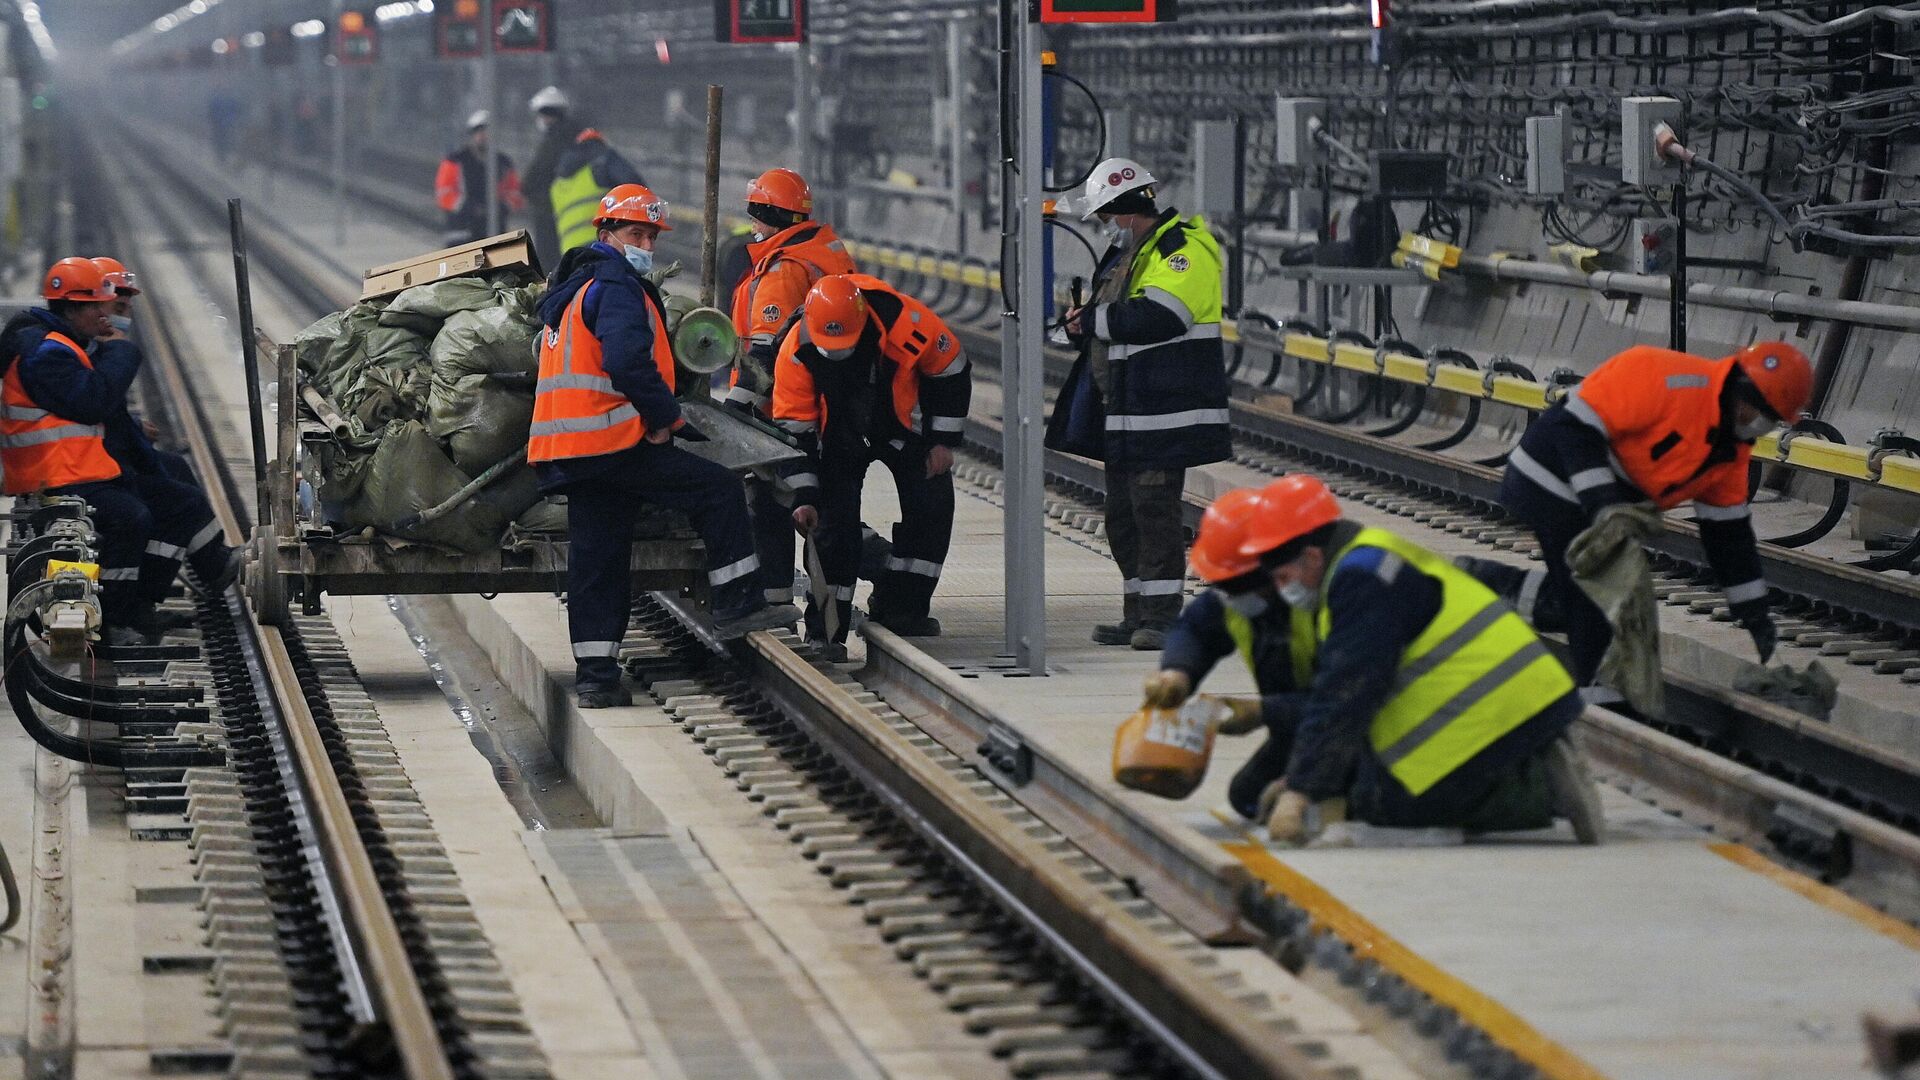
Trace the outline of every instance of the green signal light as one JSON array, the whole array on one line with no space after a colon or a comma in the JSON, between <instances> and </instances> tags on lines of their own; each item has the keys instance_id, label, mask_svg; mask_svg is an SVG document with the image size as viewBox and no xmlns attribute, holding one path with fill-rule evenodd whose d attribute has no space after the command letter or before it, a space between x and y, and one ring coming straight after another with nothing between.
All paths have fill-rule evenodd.
<instances>
[{"instance_id":1,"label":"green signal light","mask_svg":"<svg viewBox=\"0 0 1920 1080\"><path fill-rule=\"evenodd\" d=\"M36 94L31 100L31 107L36 110L46 110L50 105L50 100L45 94Z\"/></svg>"}]
</instances>

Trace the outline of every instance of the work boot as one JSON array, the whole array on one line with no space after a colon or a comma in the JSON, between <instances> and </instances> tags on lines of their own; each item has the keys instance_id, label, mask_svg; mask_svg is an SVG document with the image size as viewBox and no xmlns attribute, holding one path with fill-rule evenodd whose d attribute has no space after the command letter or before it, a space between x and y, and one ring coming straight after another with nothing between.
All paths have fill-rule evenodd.
<instances>
[{"instance_id":1,"label":"work boot","mask_svg":"<svg viewBox=\"0 0 1920 1080\"><path fill-rule=\"evenodd\" d=\"M1160 624L1144 623L1136 628L1130 636L1128 643L1134 651L1160 651L1164 646L1167 626Z\"/></svg>"},{"instance_id":2,"label":"work boot","mask_svg":"<svg viewBox=\"0 0 1920 1080\"><path fill-rule=\"evenodd\" d=\"M845 642L835 642L811 637L806 639L805 644L812 647L827 662L837 664L846 662L848 658L848 650Z\"/></svg>"},{"instance_id":3,"label":"work boot","mask_svg":"<svg viewBox=\"0 0 1920 1080\"><path fill-rule=\"evenodd\" d=\"M799 616L792 604L768 604L762 596L754 595L747 602L735 607L714 610L712 614L715 637L721 641L734 640L754 631L790 628Z\"/></svg>"},{"instance_id":4,"label":"work boot","mask_svg":"<svg viewBox=\"0 0 1920 1080\"><path fill-rule=\"evenodd\" d=\"M1116 646L1129 645L1136 630L1140 629L1139 623L1130 621L1123 621L1115 624L1099 624L1094 627L1091 637L1096 644Z\"/></svg>"},{"instance_id":5,"label":"work boot","mask_svg":"<svg viewBox=\"0 0 1920 1080\"><path fill-rule=\"evenodd\" d=\"M1568 735L1561 735L1545 752L1545 763L1555 816L1567 819L1571 823L1578 843L1596 846L1604 841L1604 818L1600 794L1587 768L1584 755Z\"/></svg>"},{"instance_id":6,"label":"work boot","mask_svg":"<svg viewBox=\"0 0 1920 1080\"><path fill-rule=\"evenodd\" d=\"M941 632L940 624L937 619L929 615L914 616L890 613L875 616L870 613L869 620L904 638L921 637L939 637Z\"/></svg>"},{"instance_id":7,"label":"work boot","mask_svg":"<svg viewBox=\"0 0 1920 1080\"><path fill-rule=\"evenodd\" d=\"M633 698L630 690L624 684L608 688L582 691L577 694L577 706L582 709L600 709L629 706L633 705Z\"/></svg>"},{"instance_id":8,"label":"work boot","mask_svg":"<svg viewBox=\"0 0 1920 1080\"><path fill-rule=\"evenodd\" d=\"M200 596L217 600L222 596L238 577L244 565L245 552L243 548L234 548L229 550L229 556L213 579L208 581L200 581L197 574L190 575L188 579L194 591Z\"/></svg>"}]
</instances>

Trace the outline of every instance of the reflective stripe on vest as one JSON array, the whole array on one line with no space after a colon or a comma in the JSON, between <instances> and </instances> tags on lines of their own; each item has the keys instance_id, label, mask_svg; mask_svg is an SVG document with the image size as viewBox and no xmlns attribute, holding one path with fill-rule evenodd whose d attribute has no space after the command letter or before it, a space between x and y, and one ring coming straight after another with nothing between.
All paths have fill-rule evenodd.
<instances>
[{"instance_id":1,"label":"reflective stripe on vest","mask_svg":"<svg viewBox=\"0 0 1920 1080\"><path fill-rule=\"evenodd\" d=\"M1290 631L1288 647L1294 691L1306 691L1311 685L1313 664L1316 652L1316 643L1312 613L1298 609L1290 609ZM1225 627L1239 654L1259 685L1259 671L1254 653L1255 630L1251 620L1228 606L1223 606Z\"/></svg>"},{"instance_id":2,"label":"reflective stripe on vest","mask_svg":"<svg viewBox=\"0 0 1920 1080\"><path fill-rule=\"evenodd\" d=\"M566 177L557 177L550 186L550 197L554 209L555 225L562 251L590 243L598 236L594 224L604 192L595 179L593 163L589 163Z\"/></svg>"},{"instance_id":3,"label":"reflective stripe on vest","mask_svg":"<svg viewBox=\"0 0 1920 1080\"><path fill-rule=\"evenodd\" d=\"M541 337L540 364L528 450L528 461L538 463L559 459L605 455L639 444L647 430L630 400L616 390L605 369L602 345L585 323L584 308L591 282L577 292L568 305L558 328L544 328ZM650 295L643 294L653 327L653 361L668 388L674 387L674 363L662 313Z\"/></svg>"},{"instance_id":4,"label":"reflective stripe on vest","mask_svg":"<svg viewBox=\"0 0 1920 1080\"><path fill-rule=\"evenodd\" d=\"M1434 553L1384 530L1366 529L1327 561L1331 569L1358 547L1375 547L1401 557L1414 569L1440 581L1443 591L1440 612L1400 657L1393 693L1371 722L1370 742L1379 759L1412 795L1420 795L1486 748L1574 689L1572 678L1518 615L1483 584ZM1326 601L1334 574L1330 569L1323 584L1317 638L1323 641L1332 627Z\"/></svg>"},{"instance_id":5,"label":"reflective stripe on vest","mask_svg":"<svg viewBox=\"0 0 1920 1080\"><path fill-rule=\"evenodd\" d=\"M104 425L78 423L41 409L26 393L21 372L25 362L23 356L10 363L0 384L0 470L4 471L4 494L15 495L116 478L122 469L104 447ZM45 338L72 351L84 367L92 369L91 357L72 338L54 331Z\"/></svg>"}]
</instances>

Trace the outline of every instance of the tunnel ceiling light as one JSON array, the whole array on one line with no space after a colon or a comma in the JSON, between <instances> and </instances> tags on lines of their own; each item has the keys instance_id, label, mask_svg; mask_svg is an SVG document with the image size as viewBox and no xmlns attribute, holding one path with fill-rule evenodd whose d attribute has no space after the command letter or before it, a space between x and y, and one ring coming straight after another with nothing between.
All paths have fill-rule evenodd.
<instances>
[{"instance_id":1,"label":"tunnel ceiling light","mask_svg":"<svg viewBox=\"0 0 1920 1080\"><path fill-rule=\"evenodd\" d=\"M153 20L148 26L124 36L113 44L111 52L123 55L156 36L170 32L194 17L205 14L220 4L223 0L190 0L186 4Z\"/></svg>"},{"instance_id":2,"label":"tunnel ceiling light","mask_svg":"<svg viewBox=\"0 0 1920 1080\"><path fill-rule=\"evenodd\" d=\"M266 41L266 34L261 31L254 31L243 35L242 44L248 48L258 48L263 47Z\"/></svg>"},{"instance_id":3,"label":"tunnel ceiling light","mask_svg":"<svg viewBox=\"0 0 1920 1080\"><path fill-rule=\"evenodd\" d=\"M294 38L311 38L319 36L325 32L325 25L323 21L318 19L311 19L293 24L290 28L290 32Z\"/></svg>"},{"instance_id":4,"label":"tunnel ceiling light","mask_svg":"<svg viewBox=\"0 0 1920 1080\"><path fill-rule=\"evenodd\" d=\"M45 58L52 60L57 54L50 35L42 20L39 4L32 2L27 2L20 7L21 14L29 35L37 48Z\"/></svg>"}]
</instances>

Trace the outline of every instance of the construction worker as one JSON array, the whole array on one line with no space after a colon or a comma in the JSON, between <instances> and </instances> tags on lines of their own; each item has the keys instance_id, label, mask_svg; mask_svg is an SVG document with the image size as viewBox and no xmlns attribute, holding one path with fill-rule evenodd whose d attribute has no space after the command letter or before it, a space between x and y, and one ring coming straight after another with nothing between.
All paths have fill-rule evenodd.
<instances>
[{"instance_id":1,"label":"construction worker","mask_svg":"<svg viewBox=\"0 0 1920 1080\"><path fill-rule=\"evenodd\" d=\"M569 98L555 86L546 86L529 98L529 109L540 135L524 176L524 189L532 194L528 214L535 249L542 266L556 266L562 250L555 226L554 208L550 194L562 153L572 145L585 126L572 117Z\"/></svg>"},{"instance_id":2,"label":"construction worker","mask_svg":"<svg viewBox=\"0 0 1920 1080\"><path fill-rule=\"evenodd\" d=\"M760 174L747 189L746 205L753 240L746 248L752 267L733 293L732 316L738 335L749 346L736 365L726 400L729 405L766 415L770 407L774 364L780 337L801 309L810 288L825 275L856 273L858 269L829 225L811 220L812 198L805 180L792 170L777 167ZM794 533L791 525L792 493L768 478L750 480L747 487L765 593L770 602L791 602L794 565Z\"/></svg>"},{"instance_id":3,"label":"construction worker","mask_svg":"<svg viewBox=\"0 0 1920 1080\"><path fill-rule=\"evenodd\" d=\"M496 179L495 218L489 222L486 193L490 114L485 110L477 110L467 118L466 139L443 157L436 174L435 187L436 203L445 214L445 242L451 246L478 240L503 232L507 214L525 208L520 182L510 157L503 152L493 152Z\"/></svg>"},{"instance_id":4,"label":"construction worker","mask_svg":"<svg viewBox=\"0 0 1920 1080\"><path fill-rule=\"evenodd\" d=\"M615 187L599 201L596 241L566 251L541 303L540 364L528 454L543 493L566 495L570 541L567 577L570 637L576 662L576 696L581 708L603 708L632 703L616 658L630 618L630 548L641 504L650 503L686 513L706 547L715 627L722 637L793 622L793 611L769 609L758 588L742 485L731 471L670 444L674 434L705 438L686 426L674 394L675 370L660 292L644 275L651 269L654 243L668 225L666 204L645 187L631 184Z\"/></svg>"},{"instance_id":5,"label":"construction worker","mask_svg":"<svg viewBox=\"0 0 1920 1080\"><path fill-rule=\"evenodd\" d=\"M549 220L554 231L554 258L575 247L594 242L598 231L596 221L602 194L615 186L646 184L640 173L594 129L573 124L566 96L555 88L547 86L529 101L544 135L529 168L527 184L537 202L546 201L550 219L536 215L536 232ZM547 157L551 144L560 139L568 140L552 149L552 158Z\"/></svg>"},{"instance_id":6,"label":"construction worker","mask_svg":"<svg viewBox=\"0 0 1920 1080\"><path fill-rule=\"evenodd\" d=\"M1083 220L1097 217L1110 244L1097 269L1090 303L1067 313L1064 328L1088 353L1093 382L1104 405L1105 523L1107 538L1124 581L1122 621L1095 627L1095 642L1157 650L1182 605L1184 536L1180 508L1186 468L1227 459L1230 454L1228 390L1221 339L1222 282L1219 246L1200 216L1182 219L1174 208L1158 208L1154 178L1139 162L1113 157L1096 166L1086 184Z\"/></svg>"},{"instance_id":7,"label":"construction worker","mask_svg":"<svg viewBox=\"0 0 1920 1080\"><path fill-rule=\"evenodd\" d=\"M872 276L853 274L822 277L807 293L802 317L783 340L775 363L772 411L776 423L800 438L808 460L786 467L782 475L795 496L794 527L815 542L830 601L808 605L807 635L832 647L845 643L862 548L860 506L865 474L873 461L884 463L894 477L902 515L892 534L892 550L869 603L869 618L902 636L935 636L941 628L928 611L950 541L954 509L953 448L960 444L971 395L969 366L955 335L930 308Z\"/></svg>"},{"instance_id":8,"label":"construction worker","mask_svg":"<svg viewBox=\"0 0 1920 1080\"><path fill-rule=\"evenodd\" d=\"M161 476L199 488L200 484L191 467L183 456L159 448L154 442L157 433L150 423L135 417L123 401L122 407L110 414L104 425L106 447L125 472ZM131 336L133 330L132 299L142 293L135 283L135 275L118 260L111 257L95 257L90 260L100 268L115 291L116 299L108 305L110 332L89 343L89 354L97 360L102 350L140 350ZM136 355L135 364L142 362L143 357Z\"/></svg>"},{"instance_id":9,"label":"construction worker","mask_svg":"<svg viewBox=\"0 0 1920 1080\"><path fill-rule=\"evenodd\" d=\"M1781 424L1798 421L1811 395L1813 376L1807 357L1788 343L1775 341L1754 345L1719 361L1648 346L1635 346L1606 361L1531 424L1510 457L1501 492L1502 505L1536 532L1547 572L1540 596L1565 619L1572 669L1590 703L1611 704L1622 701L1617 688L1593 685L1613 632L1602 613L1574 582L1566 560L1567 546L1613 506L1648 501L1662 511L1692 500L1704 550L1736 621L1751 635L1762 664L1769 659L1777 641L1747 502L1749 460L1753 441Z\"/></svg>"},{"instance_id":10,"label":"construction worker","mask_svg":"<svg viewBox=\"0 0 1920 1080\"><path fill-rule=\"evenodd\" d=\"M1144 704L1154 708L1179 709L1222 658L1238 653L1254 677L1258 697L1223 697L1232 715L1218 730L1227 735L1245 734L1263 728L1289 731L1312 678L1313 646L1310 612L1293 610L1279 600L1257 557L1241 554L1249 525L1261 506L1257 489L1243 488L1222 493L1206 510L1190 554L1191 569L1211 586L1188 602L1167 634L1158 670L1145 680ZM1236 774L1228 788L1228 802L1239 818L1255 819L1262 793L1285 769L1289 737L1270 738Z\"/></svg>"},{"instance_id":11,"label":"construction worker","mask_svg":"<svg viewBox=\"0 0 1920 1080\"><path fill-rule=\"evenodd\" d=\"M126 471L108 450L108 425L118 417L131 424L126 408L127 393L140 367L141 355L110 322L116 286L93 260L71 257L56 261L44 275L41 295L47 302L9 323L0 339L7 365L0 397L0 464L6 495L44 493L79 496L87 500L100 543L103 620L110 645L150 644L163 629L154 608L165 599L184 559L210 594L221 594L239 574L241 553L225 544L223 531L200 489L159 475ZM87 348L97 340L103 343L95 356Z\"/></svg>"},{"instance_id":12,"label":"construction worker","mask_svg":"<svg viewBox=\"0 0 1920 1080\"><path fill-rule=\"evenodd\" d=\"M1304 843L1326 824L1351 816L1369 824L1393 827L1455 827L1476 832L1540 828L1567 817L1581 843L1598 843L1603 832L1598 794L1566 732L1583 708L1573 680L1523 619L1489 589L1445 559L1395 534L1345 521L1333 494L1315 477L1293 473L1264 487L1238 553L1258 558L1278 597L1291 611L1303 613L1287 663L1311 649L1311 680L1295 708L1268 713L1268 763L1286 762L1262 799L1271 836L1282 842Z\"/></svg>"}]
</instances>

